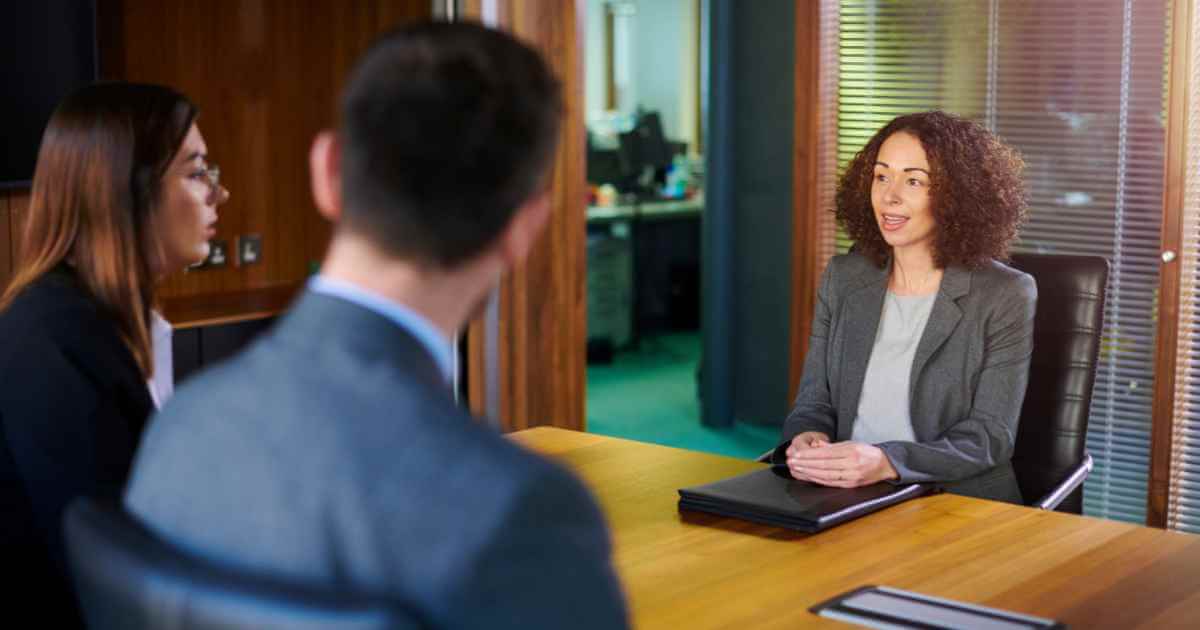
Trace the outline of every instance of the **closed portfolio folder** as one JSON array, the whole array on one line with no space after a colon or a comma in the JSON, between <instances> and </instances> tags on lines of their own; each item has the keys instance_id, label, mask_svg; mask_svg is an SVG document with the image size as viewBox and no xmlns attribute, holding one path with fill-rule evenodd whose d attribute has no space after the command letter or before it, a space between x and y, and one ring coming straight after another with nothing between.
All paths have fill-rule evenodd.
<instances>
[{"instance_id":1,"label":"closed portfolio folder","mask_svg":"<svg viewBox=\"0 0 1200 630\"><path fill-rule=\"evenodd\" d=\"M934 492L937 487L927 484L912 484L896 485L883 482L856 488L831 488L793 479L784 467L766 468L709 484L679 489L679 509L703 512L811 533L820 531L900 502Z\"/></svg>"}]
</instances>

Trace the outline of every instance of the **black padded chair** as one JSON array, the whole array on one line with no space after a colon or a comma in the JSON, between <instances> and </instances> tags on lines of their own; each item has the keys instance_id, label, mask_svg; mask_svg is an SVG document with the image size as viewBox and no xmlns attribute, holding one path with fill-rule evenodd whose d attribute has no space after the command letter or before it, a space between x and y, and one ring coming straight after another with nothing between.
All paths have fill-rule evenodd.
<instances>
[{"instance_id":1,"label":"black padded chair","mask_svg":"<svg viewBox=\"0 0 1200 630\"><path fill-rule=\"evenodd\" d=\"M1085 450L1088 419L1102 333L1108 262L1102 257L1046 254L1017 254L1012 257L1012 266L1033 276L1038 286L1038 300L1035 317L1033 357L1012 462L1021 491L1029 506L1079 514L1082 510L1082 484L1093 467L1092 457ZM761 455L757 461L770 462L773 449Z\"/></svg>"},{"instance_id":2,"label":"black padded chair","mask_svg":"<svg viewBox=\"0 0 1200 630\"><path fill-rule=\"evenodd\" d=\"M187 556L159 539L118 506L85 499L76 499L67 509L65 517L66 545L76 588L88 626L99 630L152 628L165 630L296 629L336 628L350 630L371 630L415 628L420 626L393 602L355 595L337 593L262 576L252 576L223 569Z\"/></svg>"},{"instance_id":3,"label":"black padded chair","mask_svg":"<svg viewBox=\"0 0 1200 630\"><path fill-rule=\"evenodd\" d=\"M1101 340L1109 263L1102 257L1043 254L1017 254L1012 257L1012 266L1033 276L1037 284L1038 298L1034 331L1034 346L1028 386L1023 404L1012 463L1022 492L1028 504L1041 508L1079 514L1082 510L1082 484L1092 467L1092 459L1085 449L1088 420Z\"/></svg>"}]
</instances>

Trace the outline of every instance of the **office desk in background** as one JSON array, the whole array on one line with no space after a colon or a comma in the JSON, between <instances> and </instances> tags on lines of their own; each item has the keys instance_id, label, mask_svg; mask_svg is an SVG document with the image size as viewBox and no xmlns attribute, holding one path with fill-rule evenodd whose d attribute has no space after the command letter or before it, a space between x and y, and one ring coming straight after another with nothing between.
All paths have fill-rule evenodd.
<instances>
[{"instance_id":1,"label":"office desk in background","mask_svg":"<svg viewBox=\"0 0 1200 630\"><path fill-rule=\"evenodd\" d=\"M704 207L704 198L702 194L688 199L647 201L631 204L626 204L610 206L588 206L587 211L587 222L589 226L618 220L626 220L636 218L652 221L681 217L699 217Z\"/></svg>"},{"instance_id":2,"label":"office desk in background","mask_svg":"<svg viewBox=\"0 0 1200 630\"><path fill-rule=\"evenodd\" d=\"M700 253L700 221L704 207L704 196L700 194L688 199L644 201L612 206L590 206L587 210L588 249L587 261L588 321L589 339L605 339L617 348L636 340L640 333L668 330L695 330L699 327Z\"/></svg>"},{"instance_id":3,"label":"office desk in background","mask_svg":"<svg viewBox=\"0 0 1200 630\"><path fill-rule=\"evenodd\" d=\"M576 472L598 497L612 530L615 563L628 597L635 628L740 628L848 627L807 612L808 607L860 585L877 584L1059 620L1074 628L1131 627L1176 628L1200 626L1200 536L1180 533L945 494L910 501L813 536L711 515L679 514L677 488L718 480L763 466L753 462L560 429L538 428L510 434L513 440L557 460Z\"/></svg>"}]
</instances>

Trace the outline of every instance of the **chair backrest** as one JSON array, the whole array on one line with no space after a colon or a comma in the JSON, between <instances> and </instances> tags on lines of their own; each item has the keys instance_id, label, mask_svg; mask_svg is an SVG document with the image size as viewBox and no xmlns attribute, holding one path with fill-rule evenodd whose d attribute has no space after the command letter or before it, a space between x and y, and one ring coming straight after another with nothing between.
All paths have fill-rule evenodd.
<instances>
[{"instance_id":1,"label":"chair backrest","mask_svg":"<svg viewBox=\"0 0 1200 630\"><path fill-rule=\"evenodd\" d=\"M65 520L66 547L76 588L89 628L102 629L135 629L194 630L251 628L262 629L300 629L333 628L368 630L418 627L417 623L392 602L350 594L338 593L268 577L249 575L220 568L182 553L154 535L118 506L84 498L75 500L67 509Z\"/></svg>"},{"instance_id":2,"label":"chair backrest","mask_svg":"<svg viewBox=\"0 0 1200 630\"><path fill-rule=\"evenodd\" d=\"M1028 385L1022 409L1012 463L1026 503L1036 502L1056 487L1084 459L1087 427L1102 331L1108 264L1104 258L1093 256L1018 254L1012 257L1012 266L1034 277L1038 288L1033 351ZM1082 488L1070 493L1056 509L1077 514L1082 512Z\"/></svg>"}]
</instances>

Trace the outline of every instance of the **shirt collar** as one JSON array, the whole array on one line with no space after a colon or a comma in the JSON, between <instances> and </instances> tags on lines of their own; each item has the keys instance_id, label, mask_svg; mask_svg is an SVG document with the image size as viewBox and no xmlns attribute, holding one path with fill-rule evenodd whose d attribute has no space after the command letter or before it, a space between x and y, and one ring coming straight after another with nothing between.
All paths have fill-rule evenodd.
<instances>
[{"instance_id":1,"label":"shirt collar","mask_svg":"<svg viewBox=\"0 0 1200 630\"><path fill-rule=\"evenodd\" d=\"M453 346L430 321L410 308L352 283L316 274L308 283L308 291L343 299L368 309L386 318L414 336L429 352L447 383L453 382L454 357Z\"/></svg>"}]
</instances>

